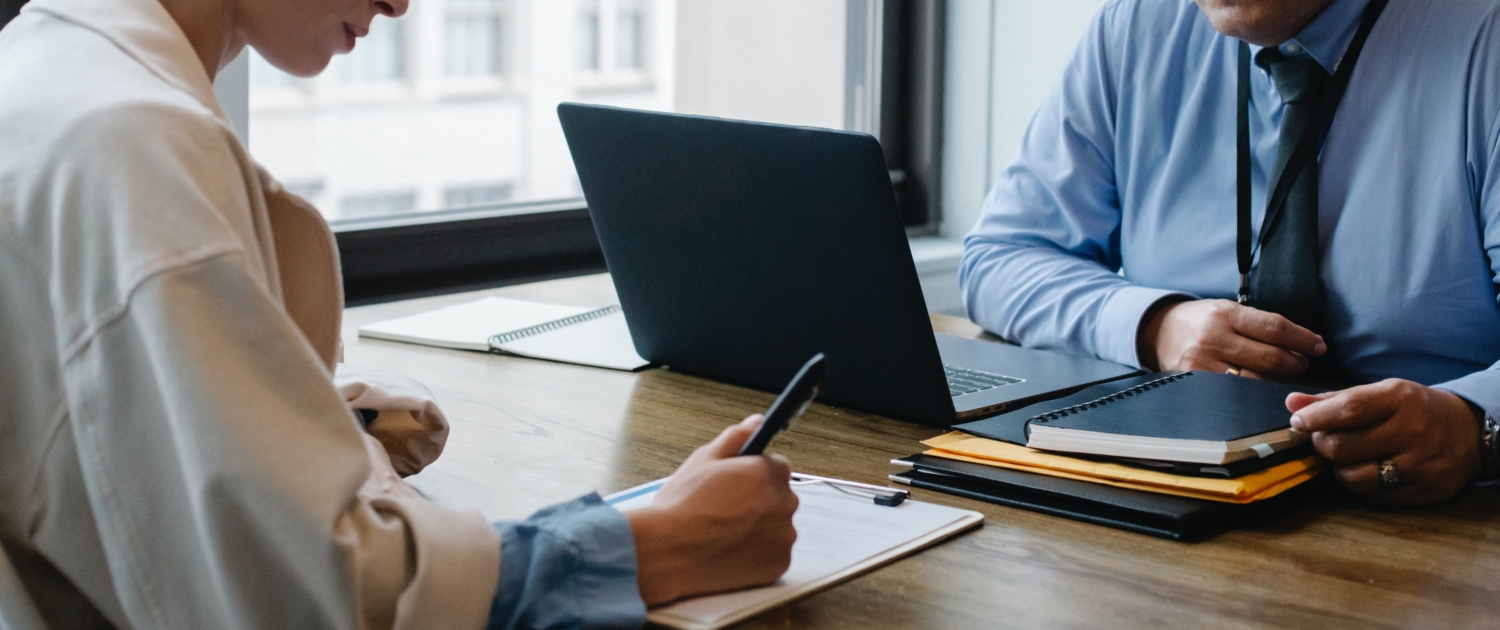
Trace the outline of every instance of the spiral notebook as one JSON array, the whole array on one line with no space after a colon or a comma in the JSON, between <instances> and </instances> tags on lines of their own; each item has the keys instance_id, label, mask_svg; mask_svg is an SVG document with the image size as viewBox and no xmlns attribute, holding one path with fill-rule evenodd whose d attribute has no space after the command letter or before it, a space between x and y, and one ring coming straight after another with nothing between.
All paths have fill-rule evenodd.
<instances>
[{"instance_id":1,"label":"spiral notebook","mask_svg":"<svg viewBox=\"0 0 1500 630\"><path fill-rule=\"evenodd\" d=\"M650 364L636 353L625 318L618 305L600 308L558 305L495 297L488 298L364 326L358 330L361 337L418 344L452 349L491 352L633 372Z\"/></svg>"},{"instance_id":2,"label":"spiral notebook","mask_svg":"<svg viewBox=\"0 0 1500 630\"><path fill-rule=\"evenodd\" d=\"M1317 393L1323 390L1200 371L1163 373L1136 377L1091 387L1064 398L1027 407L1013 413L953 427L965 433L1024 445L1035 449L1115 457L1219 465L1254 458L1264 458L1306 442L1307 436L1291 430L1285 400L1291 392Z\"/></svg>"}]
</instances>

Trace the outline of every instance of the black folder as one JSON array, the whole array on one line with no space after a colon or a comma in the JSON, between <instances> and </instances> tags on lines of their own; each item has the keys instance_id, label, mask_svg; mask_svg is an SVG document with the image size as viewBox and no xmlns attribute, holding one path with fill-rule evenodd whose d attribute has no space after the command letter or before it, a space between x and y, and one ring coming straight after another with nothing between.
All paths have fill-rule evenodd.
<instances>
[{"instance_id":1,"label":"black folder","mask_svg":"<svg viewBox=\"0 0 1500 630\"><path fill-rule=\"evenodd\" d=\"M918 454L891 461L895 465L911 468L890 476L890 480L912 486L1174 540L1193 540L1221 528L1256 523L1285 510L1311 483L1307 483L1270 499L1249 504L1234 504L1160 494L965 462Z\"/></svg>"}]
</instances>

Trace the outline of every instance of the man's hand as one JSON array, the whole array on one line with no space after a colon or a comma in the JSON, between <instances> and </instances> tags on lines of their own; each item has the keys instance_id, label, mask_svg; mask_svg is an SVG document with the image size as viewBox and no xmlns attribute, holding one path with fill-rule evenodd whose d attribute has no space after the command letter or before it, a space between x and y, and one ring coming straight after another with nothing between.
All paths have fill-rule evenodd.
<instances>
[{"instance_id":1,"label":"man's hand","mask_svg":"<svg viewBox=\"0 0 1500 630\"><path fill-rule=\"evenodd\" d=\"M1141 330L1138 347L1142 367L1154 370L1203 370L1223 373L1232 367L1242 368L1241 375L1254 378L1273 377L1296 377L1308 368L1308 356L1320 356L1327 352L1327 345L1321 337L1279 315L1244 306L1228 300L1196 300L1168 304L1149 316Z\"/></svg>"},{"instance_id":2,"label":"man's hand","mask_svg":"<svg viewBox=\"0 0 1500 630\"><path fill-rule=\"evenodd\" d=\"M721 433L714 441L696 450L665 484L648 507L626 512L634 533L638 562L638 582L642 598L650 606L694 595L734 590L773 583L788 569L796 533L791 520L799 501L790 488L790 467L780 455L737 457L738 451L764 419L757 414Z\"/></svg>"},{"instance_id":3,"label":"man's hand","mask_svg":"<svg viewBox=\"0 0 1500 630\"><path fill-rule=\"evenodd\" d=\"M1432 503L1449 499L1480 473L1479 436L1479 411L1457 395L1404 380L1390 379L1382 382L1318 395L1290 394L1285 405L1293 414L1290 426L1311 435L1315 450L1335 463L1335 473L1340 482L1353 491L1380 502L1406 504ZM1401 474L1401 483L1391 490L1379 487L1379 462L1390 459Z\"/></svg>"}]
</instances>

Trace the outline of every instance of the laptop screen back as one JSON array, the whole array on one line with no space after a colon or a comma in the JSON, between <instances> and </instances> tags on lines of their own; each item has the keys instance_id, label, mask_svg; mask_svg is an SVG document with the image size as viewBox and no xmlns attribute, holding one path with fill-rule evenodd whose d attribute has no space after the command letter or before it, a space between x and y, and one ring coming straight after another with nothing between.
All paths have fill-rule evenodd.
<instances>
[{"instance_id":1,"label":"laptop screen back","mask_svg":"<svg viewBox=\"0 0 1500 630\"><path fill-rule=\"evenodd\" d=\"M953 424L955 413L879 142L863 134L563 103L558 110L596 230L638 353L644 358L686 372L773 391L779 390L808 358L821 351L828 356L827 376L820 400L937 425Z\"/></svg>"}]
</instances>

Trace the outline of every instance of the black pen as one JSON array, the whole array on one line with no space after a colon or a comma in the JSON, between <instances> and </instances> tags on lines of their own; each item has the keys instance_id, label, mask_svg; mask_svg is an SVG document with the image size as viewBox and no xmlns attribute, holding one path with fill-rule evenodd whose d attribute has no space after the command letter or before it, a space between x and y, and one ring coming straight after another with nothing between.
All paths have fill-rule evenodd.
<instances>
[{"instance_id":1,"label":"black pen","mask_svg":"<svg viewBox=\"0 0 1500 630\"><path fill-rule=\"evenodd\" d=\"M822 353L818 353L805 364L787 386L765 414L765 418L762 424L740 450L739 455L761 455L774 436L787 428L792 420L801 416L807 407L817 396L826 368L826 358Z\"/></svg>"}]
</instances>

